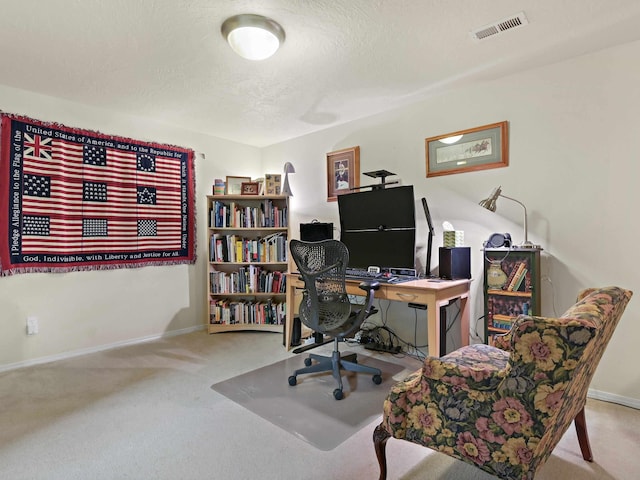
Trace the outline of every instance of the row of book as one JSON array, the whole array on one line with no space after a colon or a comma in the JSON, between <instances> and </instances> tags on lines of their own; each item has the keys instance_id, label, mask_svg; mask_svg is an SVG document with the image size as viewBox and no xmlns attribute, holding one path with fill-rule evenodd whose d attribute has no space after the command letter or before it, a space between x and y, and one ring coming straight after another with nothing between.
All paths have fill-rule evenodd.
<instances>
[{"instance_id":1,"label":"row of book","mask_svg":"<svg viewBox=\"0 0 640 480\"><path fill-rule=\"evenodd\" d=\"M209 249L211 262L259 262L263 263L268 262L287 262L288 255L287 244L287 239L285 233L275 233L264 237L252 238L248 238L238 235L227 235L215 233L210 236L210 244Z\"/></svg>"},{"instance_id":2,"label":"row of book","mask_svg":"<svg viewBox=\"0 0 640 480\"><path fill-rule=\"evenodd\" d=\"M275 302L270 300L262 302L240 301L231 301L227 299L223 299L210 302L210 324L222 324L226 325L239 324L266 325L283 325L286 317L286 306L285 302Z\"/></svg>"},{"instance_id":3,"label":"row of book","mask_svg":"<svg viewBox=\"0 0 640 480\"><path fill-rule=\"evenodd\" d=\"M237 271L231 272L214 271L210 272L211 294L221 294L238 293L242 294L261 293L286 293L286 276L283 272L277 271L268 271L257 265L250 265L246 267L240 267Z\"/></svg>"},{"instance_id":4,"label":"row of book","mask_svg":"<svg viewBox=\"0 0 640 480\"><path fill-rule=\"evenodd\" d=\"M518 261L512 267L508 277L507 281L503 287L503 290L510 291L527 291L527 284L526 279L528 278L527 274L529 273L526 261Z\"/></svg>"},{"instance_id":5,"label":"row of book","mask_svg":"<svg viewBox=\"0 0 640 480\"><path fill-rule=\"evenodd\" d=\"M228 202L214 201L211 209L209 213L209 226L216 228L287 228L287 206L279 207L270 199L263 199L259 206L242 205L234 201Z\"/></svg>"},{"instance_id":6,"label":"row of book","mask_svg":"<svg viewBox=\"0 0 640 480\"><path fill-rule=\"evenodd\" d=\"M512 321L504 320L496 320L495 317L491 323L494 328L496 328L506 330L510 330L513 324L513 322Z\"/></svg>"}]
</instances>

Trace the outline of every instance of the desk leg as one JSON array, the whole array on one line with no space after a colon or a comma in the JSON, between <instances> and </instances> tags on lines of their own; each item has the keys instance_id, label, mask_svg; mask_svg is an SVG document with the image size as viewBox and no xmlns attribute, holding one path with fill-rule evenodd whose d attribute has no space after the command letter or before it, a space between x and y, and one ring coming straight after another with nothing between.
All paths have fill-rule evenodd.
<instances>
[{"instance_id":1,"label":"desk leg","mask_svg":"<svg viewBox=\"0 0 640 480\"><path fill-rule=\"evenodd\" d=\"M435 356L439 357L446 354L446 343L440 342L442 330L441 319L441 308L446 307L449 303L456 299L450 299L442 302L435 302L434 306L428 305L427 313L428 317L428 328L427 332L429 345L428 352L430 356ZM469 345L470 326L470 313L468 300L468 296L462 296L458 298L460 305L460 330L461 346L465 346Z\"/></svg>"},{"instance_id":2,"label":"desk leg","mask_svg":"<svg viewBox=\"0 0 640 480\"><path fill-rule=\"evenodd\" d=\"M286 291L286 311L285 334L285 344L284 346L287 351L291 349L291 342L293 329L294 315L295 287L291 286L289 282L287 282Z\"/></svg>"},{"instance_id":3,"label":"desk leg","mask_svg":"<svg viewBox=\"0 0 640 480\"><path fill-rule=\"evenodd\" d=\"M440 357L440 305L436 302L430 302L427 306L427 330L428 352L429 356Z\"/></svg>"},{"instance_id":4,"label":"desk leg","mask_svg":"<svg viewBox=\"0 0 640 480\"><path fill-rule=\"evenodd\" d=\"M459 298L460 304L460 315L461 343L463 347L469 345L470 329L470 312L468 300L468 296L464 296Z\"/></svg>"}]
</instances>

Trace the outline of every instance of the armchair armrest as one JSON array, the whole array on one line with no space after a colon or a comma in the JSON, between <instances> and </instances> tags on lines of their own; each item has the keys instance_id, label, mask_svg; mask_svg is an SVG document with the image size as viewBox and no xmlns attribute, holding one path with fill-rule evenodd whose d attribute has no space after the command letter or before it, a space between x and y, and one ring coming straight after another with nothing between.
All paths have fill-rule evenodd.
<instances>
[{"instance_id":1,"label":"armchair armrest","mask_svg":"<svg viewBox=\"0 0 640 480\"><path fill-rule=\"evenodd\" d=\"M427 381L433 381L446 384L464 390L472 390L490 392L497 390L499 386L509 373L508 354L500 350L493 349L501 353L492 359L484 353L478 354L477 345L472 349L463 348L441 358L433 357L427 357L422 368L422 376Z\"/></svg>"}]
</instances>

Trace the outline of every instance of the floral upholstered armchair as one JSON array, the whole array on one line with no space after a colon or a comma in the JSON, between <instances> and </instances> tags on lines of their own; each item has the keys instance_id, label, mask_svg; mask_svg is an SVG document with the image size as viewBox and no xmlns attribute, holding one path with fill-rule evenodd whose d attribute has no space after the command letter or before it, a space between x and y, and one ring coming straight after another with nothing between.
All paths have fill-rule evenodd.
<instances>
[{"instance_id":1,"label":"floral upholstered armchair","mask_svg":"<svg viewBox=\"0 0 640 480\"><path fill-rule=\"evenodd\" d=\"M380 467L380 479L386 479L386 442L391 436L428 447L471 464L500 478L517 480L533 479L574 419L583 459L592 461L584 414L587 390L598 363L633 292L616 287L585 290L579 294L578 302L559 318L550 318L522 315L515 322L510 332L496 340L496 346L477 344L461 348L441 358L426 357L423 367L393 387L384 403L383 421L374 431L374 444Z\"/></svg>"}]
</instances>

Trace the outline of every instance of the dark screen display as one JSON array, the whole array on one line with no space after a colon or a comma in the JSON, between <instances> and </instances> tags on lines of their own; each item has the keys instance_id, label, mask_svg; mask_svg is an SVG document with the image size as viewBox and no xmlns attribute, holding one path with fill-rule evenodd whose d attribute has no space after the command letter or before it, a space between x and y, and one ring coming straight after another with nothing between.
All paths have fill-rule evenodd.
<instances>
[{"instance_id":1,"label":"dark screen display","mask_svg":"<svg viewBox=\"0 0 640 480\"><path fill-rule=\"evenodd\" d=\"M370 266L377 266L383 268L415 268L415 211L413 186L402 186L342 195L338 196L341 234L340 239L349 249L350 257L349 266L355 268L366 268Z\"/></svg>"}]
</instances>

